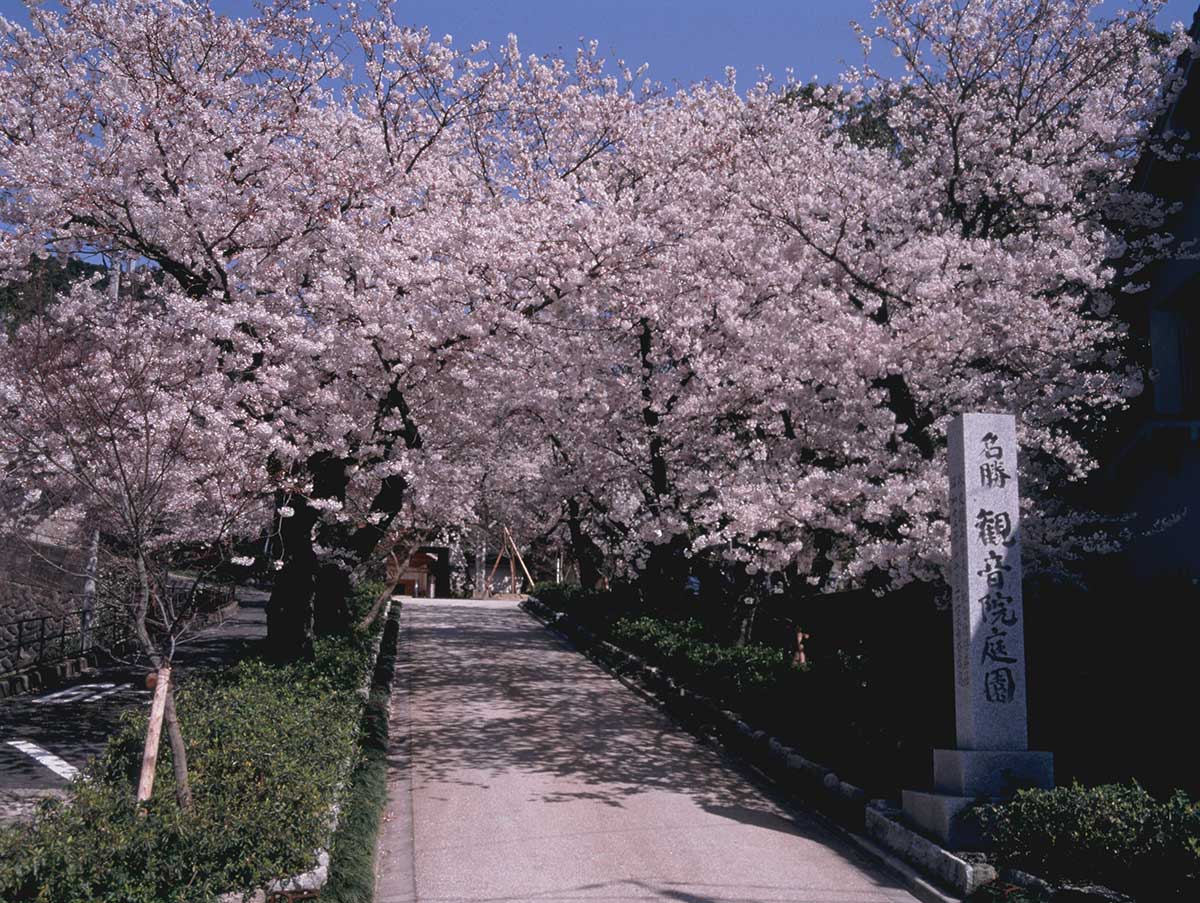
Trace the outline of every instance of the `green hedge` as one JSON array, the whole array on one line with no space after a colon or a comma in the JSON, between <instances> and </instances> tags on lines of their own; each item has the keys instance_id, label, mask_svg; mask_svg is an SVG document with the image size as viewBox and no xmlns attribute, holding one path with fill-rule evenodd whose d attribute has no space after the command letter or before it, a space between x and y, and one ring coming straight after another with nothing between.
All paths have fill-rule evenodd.
<instances>
[{"instance_id":1,"label":"green hedge","mask_svg":"<svg viewBox=\"0 0 1200 903\"><path fill-rule=\"evenodd\" d=\"M176 808L169 744L162 744L154 794L143 816L133 806L146 712L128 712L103 755L89 765L84 780L74 783L70 803L44 803L31 825L0 831L0 901L36 901L40 903L198 903L230 890L247 891L274 878L306 871L315 865L314 851L329 840L329 816L336 788L349 779L363 703L358 693L370 666L371 636L319 640L313 662L280 667L248 659L225 673L193 678L177 690L177 705L187 747L195 812L185 819Z\"/></svg>"},{"instance_id":2,"label":"green hedge","mask_svg":"<svg viewBox=\"0 0 1200 903\"><path fill-rule=\"evenodd\" d=\"M382 639L378 664L373 677L370 695L364 714L360 743L362 754L351 781L350 791L342 807L338 828L333 838L329 880L320 895L321 903L371 903L374 897L376 851L380 824L388 800L389 702L396 661L399 620L394 614L387 623Z\"/></svg>"},{"instance_id":3,"label":"green hedge","mask_svg":"<svg viewBox=\"0 0 1200 903\"><path fill-rule=\"evenodd\" d=\"M1085 787L1078 784L1047 790L1023 790L1010 802L980 808L981 821L1002 862L1034 873L1048 880L1099 883L1136 896L1150 894L1150 899L1200 900L1200 804L1191 802L1182 791L1161 803L1136 784Z\"/></svg>"},{"instance_id":4,"label":"green hedge","mask_svg":"<svg viewBox=\"0 0 1200 903\"><path fill-rule=\"evenodd\" d=\"M793 664L790 652L760 645L728 646L706 640L703 624L693 619L675 622L648 617L618 619L611 630L614 641L640 652L654 661L660 662L701 692L733 703L752 693L781 690L806 669Z\"/></svg>"},{"instance_id":5,"label":"green hedge","mask_svg":"<svg viewBox=\"0 0 1200 903\"><path fill-rule=\"evenodd\" d=\"M606 590L585 590L577 586L558 584L539 584L534 587L533 594L541 603L556 611L567 613L578 623L598 632L607 634L612 628L615 621L624 615L633 617L639 612L635 602L629 595Z\"/></svg>"}]
</instances>

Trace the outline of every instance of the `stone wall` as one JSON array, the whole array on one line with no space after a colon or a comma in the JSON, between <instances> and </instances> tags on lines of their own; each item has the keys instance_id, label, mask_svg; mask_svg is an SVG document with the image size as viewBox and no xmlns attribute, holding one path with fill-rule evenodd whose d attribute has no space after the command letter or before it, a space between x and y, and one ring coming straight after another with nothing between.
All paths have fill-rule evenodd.
<instances>
[{"instance_id":1,"label":"stone wall","mask_svg":"<svg viewBox=\"0 0 1200 903\"><path fill-rule=\"evenodd\" d=\"M47 634L58 634L62 629L62 618L79 609L87 561L86 550L36 539L0 537L0 674L18 669L22 662L17 660L15 647L19 629L16 622L23 619L48 617L56 619L46 625ZM27 640L38 627L37 623L24 625L24 634ZM32 656L26 653L21 660L26 660Z\"/></svg>"}]
</instances>

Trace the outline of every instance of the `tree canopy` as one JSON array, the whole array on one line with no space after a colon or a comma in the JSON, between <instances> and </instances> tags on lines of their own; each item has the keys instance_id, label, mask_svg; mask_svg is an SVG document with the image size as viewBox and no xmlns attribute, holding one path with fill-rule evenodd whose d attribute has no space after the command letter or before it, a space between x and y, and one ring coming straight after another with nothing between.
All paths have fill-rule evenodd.
<instances>
[{"instance_id":1,"label":"tree canopy","mask_svg":"<svg viewBox=\"0 0 1200 903\"><path fill-rule=\"evenodd\" d=\"M4 21L0 45L0 265L10 282L26 278L38 259L126 259L145 288L138 304L72 284L71 301L13 334L9 348L34 348L43 329L82 343L136 327L156 386L202 435L179 486L203 472L237 472L238 511L268 503L276 584L271 626L283 649L301 646L311 627L338 630L355 570L406 535L475 521L485 507L529 532L559 531L592 566L602 553L630 574L666 575L701 557L743 570L785 572L809 592L941 580L949 552L945 430L955 412L978 408L1019 414L1029 550L1050 569L1075 554L1058 488L1094 468L1093 445L1107 418L1140 391L1141 375L1124 357L1125 327L1110 314L1114 262L1161 251L1161 210L1129 187L1131 171L1172 91L1187 35L1153 33L1154 2L1100 21L1093 0L881 0L862 44L886 44L906 65L901 78L883 78L866 60L833 86L701 84L671 92L605 65L593 43L569 60L523 56L517 43L463 48L401 25L391 4L330 9L322 25L297 3L270 4L255 18L231 20L200 1L64 0L59 12L33 4L28 28ZM27 376L58 364L8 353L0 367L0 470L18 487L33 480L26 453L72 432L73 387L63 384L60 413L29 416ZM180 490L155 541L192 542L212 500ZM79 505L94 512L105 505L78 462L64 463ZM113 357L107 393L121 392L122 365Z\"/></svg>"}]
</instances>

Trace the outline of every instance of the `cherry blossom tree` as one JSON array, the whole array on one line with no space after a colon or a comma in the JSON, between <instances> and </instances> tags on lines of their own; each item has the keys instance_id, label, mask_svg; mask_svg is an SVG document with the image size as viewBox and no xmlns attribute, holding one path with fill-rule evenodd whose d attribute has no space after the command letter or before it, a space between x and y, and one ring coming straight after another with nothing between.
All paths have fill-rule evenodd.
<instances>
[{"instance_id":1,"label":"cherry blossom tree","mask_svg":"<svg viewBox=\"0 0 1200 903\"><path fill-rule=\"evenodd\" d=\"M1003 409L1020 414L1030 548L1044 568L1073 553L1063 543L1080 517L1063 511L1061 489L1096 466L1091 451L1108 418L1141 389L1141 374L1126 361L1124 327L1112 317L1111 290L1116 264L1162 248L1161 211L1127 186L1155 118L1171 97L1173 63L1188 41L1180 30L1164 43L1153 30L1154 3L1099 21L1090 2L896 2L878 3L876 41L891 45L907 67L903 78L885 79L866 64L831 88L759 83L743 97L731 86L704 86L641 104L603 189L588 194L589 218L620 210L612 236L639 235L628 248L653 264L587 280L571 313L549 309L544 372L561 371L558 417L544 411L546 437L590 512L591 535L643 574L658 559L712 553L749 571L783 570L814 590L940 580L947 560L945 427L954 412L969 409Z\"/></svg>"},{"instance_id":2,"label":"cherry blossom tree","mask_svg":"<svg viewBox=\"0 0 1200 903\"><path fill-rule=\"evenodd\" d=\"M347 629L346 599L358 571L401 538L502 513L528 537L561 529L593 577L601 557L653 582L674 581L698 557L744 575L780 571L810 591L940 580L947 556L945 426L959 409L1005 409L1020 413L1031 547L1056 555L1057 488L1088 473L1094 437L1140 387L1108 294L1115 266L1162 247L1156 208L1126 186L1151 124L1170 96L1172 64L1187 37L1153 35L1154 2L1100 21L1089 0L885 0L876 5L877 32L861 40L892 46L907 74L886 79L865 62L833 86L704 84L670 94L584 46L573 61L523 56L517 44L466 47L402 26L392 5L329 10L323 25L290 2L232 21L203 3L65 0L60 13L31 6L29 29L5 22L0 48L0 268L17 279L38 255L125 254L155 269L166 293L155 320L209 341L211 375L237 388L237 429L261 445L261 491L274 494L270 635L282 655L302 654L311 633Z\"/></svg>"},{"instance_id":3,"label":"cherry blossom tree","mask_svg":"<svg viewBox=\"0 0 1200 903\"><path fill-rule=\"evenodd\" d=\"M633 105L587 52L574 65L522 59L514 41L494 54L482 46L466 52L396 24L386 7L370 18L350 10L336 26L320 27L283 4L252 20L229 21L202 4L67 3L61 15L33 6L31 30L6 24L0 177L7 231L0 237L0 257L15 277L35 254L92 251L132 255L156 266L187 304L177 310L221 349L220 372L248 387L241 405L269 448L268 472L277 495L277 578L269 610L272 637L285 655L304 647L316 598L318 630L345 628L344 600L356 566L371 556L401 514L415 479L440 465L427 430L450 414L473 378L451 362L469 356L505 322L517 331L531 313L557 301L556 255L585 253L560 234L563 211L578 206L568 178L610 147L614 128ZM349 43L365 61L358 81L341 63Z\"/></svg>"},{"instance_id":4,"label":"cherry blossom tree","mask_svg":"<svg viewBox=\"0 0 1200 903\"><path fill-rule=\"evenodd\" d=\"M174 705L171 670L178 644L191 630L197 610L199 578L181 586L172 572L203 558L227 557L234 540L263 530L262 451L254 437L239 428L239 388L215 366L219 351L205 336L172 326L160 316L162 307L179 301L153 285L131 298L97 290L95 276L59 298L43 313L0 341L0 496L7 500L3 514L5 531L19 534L49 514L75 513L78 523L103 537L107 554L96 593L99 603L132 627L139 649L153 665L160 682L181 807L191 808L186 752ZM152 782L159 726L151 725L143 781Z\"/></svg>"},{"instance_id":5,"label":"cherry blossom tree","mask_svg":"<svg viewBox=\"0 0 1200 903\"><path fill-rule=\"evenodd\" d=\"M1088 448L1110 415L1141 389L1140 376L1123 358L1124 327L1111 316L1114 261L1135 252L1128 239L1155 226L1157 214L1149 199L1129 192L1130 175L1156 117L1171 96L1173 62L1188 42L1181 30L1164 45L1152 31L1156 3L1098 22L1091 2L895 2L878 3L876 39L891 45L906 67L905 77L886 80L866 66L824 96L825 105L776 103L769 91L753 91L746 102L756 125L735 190L763 229L764 246L779 249L771 271L808 284L796 313L821 324L814 346L837 348L839 358L810 369L796 359L791 384L804 402L785 406L792 423L837 425L829 440L797 448L781 415L775 418L765 459L784 468L790 486L819 485L808 507L803 490L775 503L804 511L801 541L817 558L809 579L862 581L870 572L894 583L938 579L947 557L945 427L954 412L969 409L1009 410L1020 414L1024 480L1035 541L1052 539L1048 521L1064 484L1079 480L1096 465ZM894 145L866 147L844 135L844 124L864 99L883 107ZM757 523L754 508L734 539L774 533L772 513ZM759 150L786 145L787 155Z\"/></svg>"}]
</instances>

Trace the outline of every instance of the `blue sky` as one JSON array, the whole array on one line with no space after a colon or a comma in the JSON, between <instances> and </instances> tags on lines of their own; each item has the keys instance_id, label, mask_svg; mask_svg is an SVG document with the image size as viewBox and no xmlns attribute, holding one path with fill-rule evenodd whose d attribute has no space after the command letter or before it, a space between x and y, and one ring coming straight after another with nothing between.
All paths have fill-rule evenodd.
<instances>
[{"instance_id":1,"label":"blue sky","mask_svg":"<svg viewBox=\"0 0 1200 903\"><path fill-rule=\"evenodd\" d=\"M801 80L816 75L822 82L834 78L846 62L857 62L861 56L848 20L869 21L871 0L599 0L401 0L402 17L415 25L428 25L435 35L450 34L463 46L481 38L499 42L510 32L517 33L525 52L573 54L581 36L596 40L609 59L623 58L633 67L648 62L648 75L658 81L687 83L706 78L723 80L726 65L736 67L742 87L752 84L759 64L781 79L789 66ZM1162 18L1163 26L1176 18L1190 24L1198 0L1168 0ZM214 0L222 12L245 15L253 12L251 0ZM16 0L0 0L0 13L22 19L22 4ZM1120 6L1110 1L1106 8Z\"/></svg>"}]
</instances>

